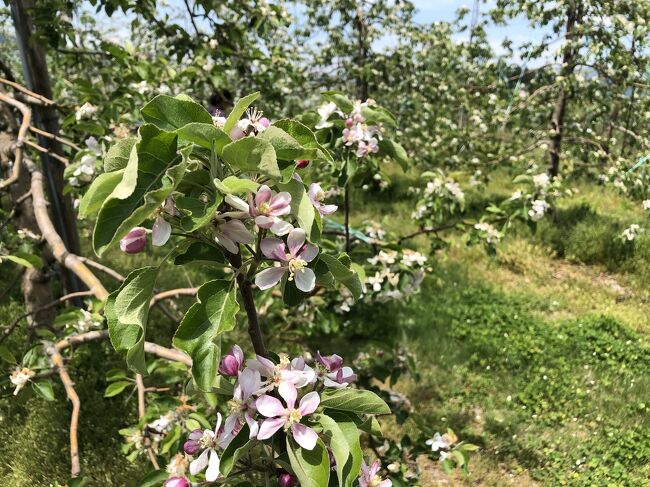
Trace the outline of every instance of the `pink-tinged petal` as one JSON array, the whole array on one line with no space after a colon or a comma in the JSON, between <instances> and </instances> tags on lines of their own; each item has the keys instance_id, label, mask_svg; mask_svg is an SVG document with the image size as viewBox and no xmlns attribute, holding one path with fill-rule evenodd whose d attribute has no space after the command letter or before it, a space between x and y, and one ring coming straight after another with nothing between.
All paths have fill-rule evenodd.
<instances>
[{"instance_id":1,"label":"pink-tinged petal","mask_svg":"<svg viewBox=\"0 0 650 487\"><path fill-rule=\"evenodd\" d=\"M272 195L272 191L269 186L265 185L261 185L258 190L255 196L255 206L258 207L263 203L267 202L271 199Z\"/></svg>"},{"instance_id":2,"label":"pink-tinged petal","mask_svg":"<svg viewBox=\"0 0 650 487\"><path fill-rule=\"evenodd\" d=\"M317 433L312 429L304 425L299 423L294 423L291 428L293 437L298 444L303 448L309 450L313 450L316 445L318 438Z\"/></svg>"},{"instance_id":3,"label":"pink-tinged petal","mask_svg":"<svg viewBox=\"0 0 650 487\"><path fill-rule=\"evenodd\" d=\"M239 421L238 416L237 414L233 414L229 416L228 416L224 424L224 434L227 435L233 433L233 432L239 425Z\"/></svg>"},{"instance_id":4,"label":"pink-tinged petal","mask_svg":"<svg viewBox=\"0 0 650 487\"><path fill-rule=\"evenodd\" d=\"M320 203L317 197L317 196L323 192L322 188L321 187L318 183L312 183L309 187L308 191L307 193L310 200L315 207L321 206L320 205Z\"/></svg>"},{"instance_id":5,"label":"pink-tinged petal","mask_svg":"<svg viewBox=\"0 0 650 487\"><path fill-rule=\"evenodd\" d=\"M207 449L202 452L200 456L191 462L189 470L192 475L196 475L205 469L208 465L208 460L209 450Z\"/></svg>"},{"instance_id":6,"label":"pink-tinged petal","mask_svg":"<svg viewBox=\"0 0 650 487\"><path fill-rule=\"evenodd\" d=\"M377 486L380 487L392 487L392 481L388 479L384 480Z\"/></svg>"},{"instance_id":7,"label":"pink-tinged petal","mask_svg":"<svg viewBox=\"0 0 650 487\"><path fill-rule=\"evenodd\" d=\"M225 195L225 202L232 207L248 214L250 211L250 207L245 201L238 197L233 195Z\"/></svg>"},{"instance_id":8,"label":"pink-tinged petal","mask_svg":"<svg viewBox=\"0 0 650 487\"><path fill-rule=\"evenodd\" d=\"M269 259L282 261L286 260L286 247L283 241L279 239L275 238L264 238L261 242L260 246L262 251L263 255Z\"/></svg>"},{"instance_id":9,"label":"pink-tinged petal","mask_svg":"<svg viewBox=\"0 0 650 487\"><path fill-rule=\"evenodd\" d=\"M318 254L319 250L318 246L314 245L315 244L308 243L303 249L299 257L307 262L311 262Z\"/></svg>"},{"instance_id":10,"label":"pink-tinged petal","mask_svg":"<svg viewBox=\"0 0 650 487\"><path fill-rule=\"evenodd\" d=\"M289 252L293 257L297 256L299 252L302 248L304 244L306 239L306 235L304 230L300 228L296 228L289 233L287 240L287 244Z\"/></svg>"},{"instance_id":11,"label":"pink-tinged petal","mask_svg":"<svg viewBox=\"0 0 650 487\"><path fill-rule=\"evenodd\" d=\"M239 254L239 246L231 239L223 233L215 233L215 241L229 252L233 254Z\"/></svg>"},{"instance_id":12,"label":"pink-tinged petal","mask_svg":"<svg viewBox=\"0 0 650 487\"><path fill-rule=\"evenodd\" d=\"M230 220L221 227L221 232L235 242L247 244L252 244L254 241L254 237L246 227L242 221L238 220Z\"/></svg>"},{"instance_id":13,"label":"pink-tinged petal","mask_svg":"<svg viewBox=\"0 0 650 487\"><path fill-rule=\"evenodd\" d=\"M221 375L232 377L236 377L239 373L240 362L232 355L225 355L222 359L218 370Z\"/></svg>"},{"instance_id":14,"label":"pink-tinged petal","mask_svg":"<svg viewBox=\"0 0 650 487\"><path fill-rule=\"evenodd\" d=\"M275 365L272 361L260 355L256 355L256 359L250 359L246 361L246 366L251 369L256 370L264 377L269 377L274 374Z\"/></svg>"},{"instance_id":15,"label":"pink-tinged petal","mask_svg":"<svg viewBox=\"0 0 650 487\"><path fill-rule=\"evenodd\" d=\"M290 212L291 195L287 192L280 192L271 199L270 203L269 214L275 216L279 216L287 214Z\"/></svg>"},{"instance_id":16,"label":"pink-tinged petal","mask_svg":"<svg viewBox=\"0 0 650 487\"><path fill-rule=\"evenodd\" d=\"M338 209L337 205L330 204L328 205L322 205L319 207L319 211L321 215L321 216L325 216L329 215L333 213Z\"/></svg>"},{"instance_id":17,"label":"pink-tinged petal","mask_svg":"<svg viewBox=\"0 0 650 487\"><path fill-rule=\"evenodd\" d=\"M320 397L316 391L312 391L304 396L300 401L299 408L301 415L305 416L313 413L318 407L320 403Z\"/></svg>"},{"instance_id":18,"label":"pink-tinged petal","mask_svg":"<svg viewBox=\"0 0 650 487\"><path fill-rule=\"evenodd\" d=\"M234 345L231 349L231 355L232 355L236 358L240 365L244 363L244 354L242 349L238 345Z\"/></svg>"},{"instance_id":19,"label":"pink-tinged petal","mask_svg":"<svg viewBox=\"0 0 650 487\"><path fill-rule=\"evenodd\" d=\"M239 379L239 385L241 389L242 393L242 401L245 401L253 395L257 391L261 388L261 377L259 371L247 368L240 374Z\"/></svg>"},{"instance_id":20,"label":"pink-tinged petal","mask_svg":"<svg viewBox=\"0 0 650 487\"><path fill-rule=\"evenodd\" d=\"M271 216L260 215L255 217L255 223L261 228L266 229L270 229L277 220L275 217Z\"/></svg>"},{"instance_id":21,"label":"pink-tinged petal","mask_svg":"<svg viewBox=\"0 0 650 487\"><path fill-rule=\"evenodd\" d=\"M310 383L314 382L315 378L315 373L312 368L307 368L308 370L301 371L299 370L282 370L280 373L282 382L287 381L292 383L295 387L300 388L304 387Z\"/></svg>"},{"instance_id":22,"label":"pink-tinged petal","mask_svg":"<svg viewBox=\"0 0 650 487\"><path fill-rule=\"evenodd\" d=\"M369 470L369 474L370 478L373 478L378 472L381 466L379 460L375 460Z\"/></svg>"},{"instance_id":23,"label":"pink-tinged petal","mask_svg":"<svg viewBox=\"0 0 650 487\"><path fill-rule=\"evenodd\" d=\"M167 222L161 217L157 216L154 223L152 227L152 244L155 246L163 246L170 238L172 229L171 225Z\"/></svg>"},{"instance_id":24,"label":"pink-tinged petal","mask_svg":"<svg viewBox=\"0 0 650 487\"><path fill-rule=\"evenodd\" d=\"M306 364L304 358L300 357L295 357L297 358L292 359L291 364L292 369L301 371L305 369Z\"/></svg>"},{"instance_id":25,"label":"pink-tinged petal","mask_svg":"<svg viewBox=\"0 0 650 487\"><path fill-rule=\"evenodd\" d=\"M215 436L219 434L218 433L222 423L222 418L223 420L221 413L218 412L217 415L217 422L215 428L214 427Z\"/></svg>"},{"instance_id":26,"label":"pink-tinged petal","mask_svg":"<svg viewBox=\"0 0 650 487\"><path fill-rule=\"evenodd\" d=\"M208 467L206 471L205 477L208 482L214 482L220 476L219 470L220 464L220 460L216 451L211 449L210 451Z\"/></svg>"},{"instance_id":27,"label":"pink-tinged petal","mask_svg":"<svg viewBox=\"0 0 650 487\"><path fill-rule=\"evenodd\" d=\"M189 439L192 440L197 441L201 438L203 434L203 430L199 429L194 429L188 436Z\"/></svg>"},{"instance_id":28,"label":"pink-tinged petal","mask_svg":"<svg viewBox=\"0 0 650 487\"><path fill-rule=\"evenodd\" d=\"M267 417L274 417L283 415L285 413L286 409L282 404L279 399L265 394L259 397L256 401L256 407L259 413Z\"/></svg>"},{"instance_id":29,"label":"pink-tinged petal","mask_svg":"<svg viewBox=\"0 0 650 487\"><path fill-rule=\"evenodd\" d=\"M260 427L257 435L257 439L264 440L269 438L275 434L279 429L283 427L286 422L286 418L272 418L264 420Z\"/></svg>"},{"instance_id":30,"label":"pink-tinged petal","mask_svg":"<svg viewBox=\"0 0 650 487\"><path fill-rule=\"evenodd\" d=\"M272 233L278 236L283 236L288 234L294 229L293 225L280 219L276 219L276 220L271 227L270 230Z\"/></svg>"},{"instance_id":31,"label":"pink-tinged petal","mask_svg":"<svg viewBox=\"0 0 650 487\"><path fill-rule=\"evenodd\" d=\"M258 434L259 430L259 424L254 420L253 416L250 412L246 412L244 416L245 420L249 427L249 439L255 438Z\"/></svg>"},{"instance_id":32,"label":"pink-tinged petal","mask_svg":"<svg viewBox=\"0 0 650 487\"><path fill-rule=\"evenodd\" d=\"M278 391L280 395L284 400L287 406L287 409L294 409L297 396L297 391L296 386L292 383L288 381L282 381L278 387Z\"/></svg>"},{"instance_id":33,"label":"pink-tinged petal","mask_svg":"<svg viewBox=\"0 0 650 487\"><path fill-rule=\"evenodd\" d=\"M304 268L295 272L294 277L295 284L298 289L304 292L311 292L315 287L316 276L312 269L308 268Z\"/></svg>"},{"instance_id":34,"label":"pink-tinged petal","mask_svg":"<svg viewBox=\"0 0 650 487\"><path fill-rule=\"evenodd\" d=\"M246 136L246 134L240 127L236 125L231 131L229 135L230 135L230 138L234 141L238 140Z\"/></svg>"},{"instance_id":35,"label":"pink-tinged petal","mask_svg":"<svg viewBox=\"0 0 650 487\"><path fill-rule=\"evenodd\" d=\"M137 227L129 231L127 235L120 240L120 249L124 252L129 254L133 254L141 252L145 248L147 239L147 234L145 229L141 227Z\"/></svg>"}]
</instances>

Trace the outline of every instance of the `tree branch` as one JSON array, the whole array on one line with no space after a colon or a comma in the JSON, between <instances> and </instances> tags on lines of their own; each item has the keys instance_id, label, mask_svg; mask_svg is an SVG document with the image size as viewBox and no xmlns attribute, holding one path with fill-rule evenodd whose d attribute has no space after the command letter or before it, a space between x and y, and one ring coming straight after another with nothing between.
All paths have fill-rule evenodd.
<instances>
[{"instance_id":1,"label":"tree branch","mask_svg":"<svg viewBox=\"0 0 650 487\"><path fill-rule=\"evenodd\" d=\"M12 173L10 177L0 182L0 191L15 183L19 179L23 158L23 146L26 139L26 135L31 121L31 111L28 106L16 100L12 97L0 92L0 101L3 101L20 110L23 118L19 129L16 141L14 153L14 161L12 169Z\"/></svg>"}]
</instances>

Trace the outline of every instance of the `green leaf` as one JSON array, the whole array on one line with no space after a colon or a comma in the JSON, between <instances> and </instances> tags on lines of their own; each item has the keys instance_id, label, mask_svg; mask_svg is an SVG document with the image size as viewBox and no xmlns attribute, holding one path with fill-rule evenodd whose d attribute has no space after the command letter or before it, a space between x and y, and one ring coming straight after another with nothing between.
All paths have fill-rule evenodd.
<instances>
[{"instance_id":1,"label":"green leaf","mask_svg":"<svg viewBox=\"0 0 650 487\"><path fill-rule=\"evenodd\" d=\"M172 430L168 433L162 441L160 445L160 454L166 454L178 440L181 434L181 428L177 423Z\"/></svg>"},{"instance_id":2,"label":"green leaf","mask_svg":"<svg viewBox=\"0 0 650 487\"><path fill-rule=\"evenodd\" d=\"M32 388L37 394L43 398L48 401L54 401L55 397L54 396L52 385L50 381L45 380L43 381L38 381L32 382Z\"/></svg>"},{"instance_id":3,"label":"green leaf","mask_svg":"<svg viewBox=\"0 0 650 487\"><path fill-rule=\"evenodd\" d=\"M139 483L139 487L158 487L164 483L169 476L168 471L164 470L155 470L146 475Z\"/></svg>"},{"instance_id":4,"label":"green leaf","mask_svg":"<svg viewBox=\"0 0 650 487\"><path fill-rule=\"evenodd\" d=\"M326 389L321 394L321 407L342 411L349 411L358 414L391 414L391 411L387 404L378 396L371 391L356 389L349 387L339 389Z\"/></svg>"},{"instance_id":5,"label":"green leaf","mask_svg":"<svg viewBox=\"0 0 650 487\"><path fill-rule=\"evenodd\" d=\"M303 183L294 179L288 183L278 185L280 190L288 192L291 194L291 214L295 215L299 225L305 232L307 236L311 236L315 215L315 209L308 196L307 192Z\"/></svg>"},{"instance_id":6,"label":"green leaf","mask_svg":"<svg viewBox=\"0 0 650 487\"><path fill-rule=\"evenodd\" d=\"M330 469L329 456L325 447L320 438L313 450L307 450L300 447L287 435L286 441L288 454L291 466L302 487L327 487L329 482Z\"/></svg>"},{"instance_id":7,"label":"green leaf","mask_svg":"<svg viewBox=\"0 0 650 487\"><path fill-rule=\"evenodd\" d=\"M260 184L249 179L239 178L235 176L228 176L222 181L215 178L213 182L216 188L223 194L237 194L249 192L256 192Z\"/></svg>"},{"instance_id":8,"label":"green leaf","mask_svg":"<svg viewBox=\"0 0 650 487\"><path fill-rule=\"evenodd\" d=\"M16 359L12 353L6 346L2 345L0 345L0 358L7 362L8 362L12 364L17 364L17 360Z\"/></svg>"},{"instance_id":9,"label":"green leaf","mask_svg":"<svg viewBox=\"0 0 650 487\"><path fill-rule=\"evenodd\" d=\"M379 148L382 153L392 158L399 164L403 171L407 171L409 163L409 159L407 154L405 150L400 144L389 139L383 139L379 141Z\"/></svg>"},{"instance_id":10,"label":"green leaf","mask_svg":"<svg viewBox=\"0 0 650 487\"><path fill-rule=\"evenodd\" d=\"M0 256L0 261L4 260L8 260L17 264L28 268L37 267L39 268L43 266L43 262L40 256L23 252L17 252L12 255L6 255Z\"/></svg>"},{"instance_id":11,"label":"green leaf","mask_svg":"<svg viewBox=\"0 0 650 487\"><path fill-rule=\"evenodd\" d=\"M318 421L323 428L323 432L329 439L329 447L333 455L336 462L336 469L339 485L343 487L346 483L344 479L345 467L348 462L350 455L350 449L346 438L340 427L334 419L324 414L320 414ZM356 426L353 425L356 431ZM358 431L357 436L358 439Z\"/></svg>"},{"instance_id":12,"label":"green leaf","mask_svg":"<svg viewBox=\"0 0 650 487\"><path fill-rule=\"evenodd\" d=\"M304 147L293 137L282 129L276 126L270 126L256 137L268 141L273 147L276 153L276 157L281 160L293 161L297 159L301 159L310 160L315 159L318 155L318 150L313 148L308 148Z\"/></svg>"},{"instance_id":13,"label":"green leaf","mask_svg":"<svg viewBox=\"0 0 650 487\"><path fill-rule=\"evenodd\" d=\"M184 265L190 263L215 264L219 265L225 263L225 259L222 252L216 248L208 244L201 242L192 242L187 248L184 253L177 255L174 260L174 265Z\"/></svg>"},{"instance_id":14,"label":"green leaf","mask_svg":"<svg viewBox=\"0 0 650 487\"><path fill-rule=\"evenodd\" d=\"M327 91L322 93L323 98L324 98L328 101L335 103L340 110L346 114L350 114L353 110L354 107L352 101L346 96L342 93L337 91Z\"/></svg>"},{"instance_id":15,"label":"green leaf","mask_svg":"<svg viewBox=\"0 0 650 487\"><path fill-rule=\"evenodd\" d=\"M189 211L191 215L185 215L181 220L181 226L185 231L190 233L206 225L211 222L222 199L221 195L217 195L214 200L207 203L198 198L184 197L180 197L176 199L176 206L180 209Z\"/></svg>"},{"instance_id":16,"label":"green leaf","mask_svg":"<svg viewBox=\"0 0 650 487\"><path fill-rule=\"evenodd\" d=\"M335 279L340 282L348 288L352 294L354 299L357 300L360 296L362 292L362 286L358 275L341 262L341 260L348 256L345 254L341 254L338 259L328 254L321 253L319 256L320 261L325 263Z\"/></svg>"},{"instance_id":17,"label":"green leaf","mask_svg":"<svg viewBox=\"0 0 650 487\"><path fill-rule=\"evenodd\" d=\"M175 334L173 342L176 347L188 353L193 361L192 374L197 385L201 390L210 391L217 375L220 353L219 335L234 328L235 324L235 316L239 308L236 297L235 287L232 280L213 280L201 286L197 294L197 302L190 307Z\"/></svg>"},{"instance_id":18,"label":"green leaf","mask_svg":"<svg viewBox=\"0 0 650 487\"><path fill-rule=\"evenodd\" d=\"M166 95L158 95L148 103L141 109L141 113L145 121L154 124L160 129L172 131L180 128L194 122L212 124L212 117L204 107L186 97L173 97Z\"/></svg>"},{"instance_id":19,"label":"green leaf","mask_svg":"<svg viewBox=\"0 0 650 487\"><path fill-rule=\"evenodd\" d=\"M231 142L231 139L220 129L216 127L211 123L204 123L192 122L176 130L180 139L193 143L201 147L211 150L214 143L217 154L221 154L224 146Z\"/></svg>"},{"instance_id":20,"label":"green leaf","mask_svg":"<svg viewBox=\"0 0 650 487\"><path fill-rule=\"evenodd\" d=\"M351 487L357 478L360 472L363 455L360 443L360 434L355 423L353 418L348 414L341 412L331 412L329 416L335 421L343 435L347 443L350 455L343 469L343 481L342 485L346 487Z\"/></svg>"},{"instance_id":21,"label":"green leaf","mask_svg":"<svg viewBox=\"0 0 650 487\"><path fill-rule=\"evenodd\" d=\"M311 149L317 149L319 157L333 163L333 158L329 151L320 144L317 139L315 134L305 125L298 121L287 119L283 119L273 123L273 126L278 127L285 131L301 144L303 147Z\"/></svg>"},{"instance_id":22,"label":"green leaf","mask_svg":"<svg viewBox=\"0 0 650 487\"><path fill-rule=\"evenodd\" d=\"M272 145L268 142L257 137L245 137L229 144L224 147L222 154L222 159L236 169L247 172L258 172L276 179L279 179L281 175L278 165L275 152Z\"/></svg>"},{"instance_id":23,"label":"green leaf","mask_svg":"<svg viewBox=\"0 0 650 487\"><path fill-rule=\"evenodd\" d=\"M373 436L382 437L383 433L381 429L381 426L377 420L374 416L369 416L365 421L358 425L359 429Z\"/></svg>"},{"instance_id":24,"label":"green leaf","mask_svg":"<svg viewBox=\"0 0 650 487\"><path fill-rule=\"evenodd\" d=\"M103 163L104 167L104 172L106 173L126 168L132 149L138 141L138 139L134 137L130 137L119 140L115 145L111 146L104 157Z\"/></svg>"},{"instance_id":25,"label":"green leaf","mask_svg":"<svg viewBox=\"0 0 650 487\"><path fill-rule=\"evenodd\" d=\"M152 297L159 267L144 267L130 273L117 291L113 292L106 301L105 312L108 322L110 339L113 346L117 351L126 351L126 362L128 367L143 375L147 375L144 351L145 334L149 311L149 302Z\"/></svg>"},{"instance_id":26,"label":"green leaf","mask_svg":"<svg viewBox=\"0 0 650 487\"><path fill-rule=\"evenodd\" d=\"M385 109L380 107L370 107L366 106L361 108L361 113L364 118L365 122L369 125L373 125L380 124L387 125L392 127L396 127L396 120L392 113Z\"/></svg>"},{"instance_id":27,"label":"green leaf","mask_svg":"<svg viewBox=\"0 0 650 487\"><path fill-rule=\"evenodd\" d=\"M224 451L220 459L221 461L219 469L220 473L225 477L227 477L239 460L245 456L253 445L255 440L249 439L249 429L248 425L244 425L234 439L230 443Z\"/></svg>"},{"instance_id":28,"label":"green leaf","mask_svg":"<svg viewBox=\"0 0 650 487\"><path fill-rule=\"evenodd\" d=\"M86 218L97 213L107 198L115 189L122 179L124 172L123 170L115 170L117 171L103 173L96 177L82 198L78 208L78 215L82 218Z\"/></svg>"},{"instance_id":29,"label":"green leaf","mask_svg":"<svg viewBox=\"0 0 650 487\"><path fill-rule=\"evenodd\" d=\"M260 92L255 92L239 99L236 103L233 109L228 116L224 125L223 130L226 134L229 134L249 106L259 97Z\"/></svg>"},{"instance_id":30,"label":"green leaf","mask_svg":"<svg viewBox=\"0 0 650 487\"><path fill-rule=\"evenodd\" d=\"M117 395L124 391L128 387L134 385L132 381L123 380L121 381L113 382L109 384L104 393L104 397L112 397Z\"/></svg>"},{"instance_id":31,"label":"green leaf","mask_svg":"<svg viewBox=\"0 0 650 487\"><path fill-rule=\"evenodd\" d=\"M177 135L161 131L151 125L146 125L139 128L142 139L133 149L122 179L105 201L99 211L93 235L93 248L99 256L110 246L151 215L164 201L178 183L185 171L188 151L184 152L180 164L176 151Z\"/></svg>"}]
</instances>

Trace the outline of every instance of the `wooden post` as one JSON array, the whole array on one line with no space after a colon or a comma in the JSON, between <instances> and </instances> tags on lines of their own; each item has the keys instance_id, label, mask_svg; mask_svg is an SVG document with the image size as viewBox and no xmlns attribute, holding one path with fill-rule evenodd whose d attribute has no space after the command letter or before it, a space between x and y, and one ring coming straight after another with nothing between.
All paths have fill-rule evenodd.
<instances>
[{"instance_id":1,"label":"wooden post","mask_svg":"<svg viewBox=\"0 0 650 487\"><path fill-rule=\"evenodd\" d=\"M25 80L28 88L32 91L51 99L53 94L43 45L33 41L34 28L31 17L30 11L34 6L34 0L11 0L10 5L16 33L16 39L20 52ZM69 252L80 254L80 246L76 223L76 219L71 198L63 195L64 181L63 175L64 167L58 162L52 159L48 153L42 153L41 158L43 171L47 184L55 227ZM59 130L58 116L53 106L33 106L33 113L34 125L47 132L57 135ZM57 140L39 136L39 145L46 148L53 153L63 155L61 145ZM75 292L81 289L80 283L74 274L66 272L66 287L71 292Z\"/></svg>"}]
</instances>

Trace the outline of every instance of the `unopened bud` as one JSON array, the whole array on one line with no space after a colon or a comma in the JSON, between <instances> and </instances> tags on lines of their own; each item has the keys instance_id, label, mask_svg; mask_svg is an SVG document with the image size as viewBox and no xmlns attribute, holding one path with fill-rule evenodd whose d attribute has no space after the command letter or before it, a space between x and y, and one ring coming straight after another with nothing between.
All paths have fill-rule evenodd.
<instances>
[{"instance_id":1,"label":"unopened bud","mask_svg":"<svg viewBox=\"0 0 650 487\"><path fill-rule=\"evenodd\" d=\"M145 249L147 238L147 234L146 229L140 227L136 227L131 230L127 235L120 240L120 249L124 252L130 254L135 254L140 252Z\"/></svg>"},{"instance_id":2,"label":"unopened bud","mask_svg":"<svg viewBox=\"0 0 650 487\"><path fill-rule=\"evenodd\" d=\"M189 482L183 477L170 477L164 482L163 487L189 487Z\"/></svg>"},{"instance_id":3,"label":"unopened bud","mask_svg":"<svg viewBox=\"0 0 650 487\"><path fill-rule=\"evenodd\" d=\"M291 474L287 472L284 472L280 474L279 473L278 480L280 487L294 487L298 485L297 478Z\"/></svg>"},{"instance_id":4,"label":"unopened bud","mask_svg":"<svg viewBox=\"0 0 650 487\"><path fill-rule=\"evenodd\" d=\"M303 169L307 167L310 163L310 161L308 160L296 160L296 167L299 169Z\"/></svg>"}]
</instances>

